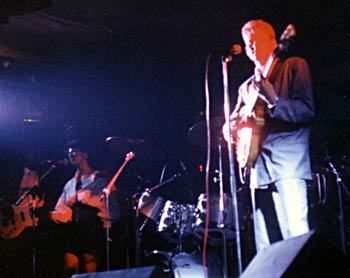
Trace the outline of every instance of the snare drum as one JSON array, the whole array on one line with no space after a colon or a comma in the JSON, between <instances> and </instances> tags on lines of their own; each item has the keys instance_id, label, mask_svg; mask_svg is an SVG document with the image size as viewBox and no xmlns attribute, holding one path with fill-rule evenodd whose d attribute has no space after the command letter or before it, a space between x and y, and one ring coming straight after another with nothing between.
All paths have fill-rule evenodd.
<instances>
[{"instance_id":1,"label":"snare drum","mask_svg":"<svg viewBox=\"0 0 350 278\"><path fill-rule=\"evenodd\" d=\"M202 260L202 254L195 253L197 254L180 253L174 254L170 252L166 252L155 250L146 255L145 262L146 265L154 265L162 270L159 277L186 278L201 278L205 277ZM213 254L209 253L207 260L208 277L223 277L222 272L219 265L219 260Z\"/></svg>"}]
</instances>

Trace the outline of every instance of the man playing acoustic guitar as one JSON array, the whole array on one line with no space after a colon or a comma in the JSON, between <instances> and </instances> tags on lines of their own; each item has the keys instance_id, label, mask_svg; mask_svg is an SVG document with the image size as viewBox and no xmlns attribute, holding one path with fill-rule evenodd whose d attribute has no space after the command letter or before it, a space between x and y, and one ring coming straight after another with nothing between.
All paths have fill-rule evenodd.
<instances>
[{"instance_id":1,"label":"man playing acoustic guitar","mask_svg":"<svg viewBox=\"0 0 350 278\"><path fill-rule=\"evenodd\" d=\"M235 140L237 159L241 168L248 169L254 215L254 229L257 252L276 241L300 235L309 231L308 218L307 189L307 180L312 179L309 155L309 145L310 125L314 112L312 85L308 63L302 57L280 57L286 41L294 34L293 26L288 27L278 43L275 37L275 31L270 24L262 20L251 20L242 27L242 35L245 45L245 50L248 57L255 65L254 75L244 82L240 87L236 106L230 118L230 133L226 123L223 128L226 140ZM249 157L249 152L256 153L255 157Z\"/></svg>"}]
</instances>

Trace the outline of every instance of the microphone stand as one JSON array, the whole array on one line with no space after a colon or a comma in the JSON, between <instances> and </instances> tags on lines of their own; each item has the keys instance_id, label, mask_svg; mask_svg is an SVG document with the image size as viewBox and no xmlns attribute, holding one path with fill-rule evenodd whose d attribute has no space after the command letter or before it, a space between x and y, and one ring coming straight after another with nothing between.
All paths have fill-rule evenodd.
<instances>
[{"instance_id":1,"label":"microphone stand","mask_svg":"<svg viewBox=\"0 0 350 278\"><path fill-rule=\"evenodd\" d=\"M37 193L40 185L42 181L43 180L56 168L56 164L52 164L46 172L39 178L38 183L34 185L23 193L15 203L15 206L19 206L27 196L31 195L31 200L29 203L29 208L32 224L32 277L35 278L36 276L36 229L35 216L36 202L34 202L35 197L38 195Z\"/></svg>"},{"instance_id":2,"label":"microphone stand","mask_svg":"<svg viewBox=\"0 0 350 278\"><path fill-rule=\"evenodd\" d=\"M39 178L38 183L34 185L23 193L20 197L15 203L16 206L20 205L25 198L30 195L35 196L41 182L44 179L56 168L56 165L54 164L52 164L46 172Z\"/></svg>"},{"instance_id":3,"label":"microphone stand","mask_svg":"<svg viewBox=\"0 0 350 278\"><path fill-rule=\"evenodd\" d=\"M231 142L232 133L230 131L230 137L227 144L228 149L228 153L230 174L230 188L232 199L233 214L235 223L234 222L236 244L237 266L238 276L242 275L242 259L241 250L240 235L239 218L238 213L237 190L237 186L235 176L235 170L233 154L233 150ZM233 59L233 55L229 57L222 57L223 87L224 85L224 107L225 121L230 128L230 100L229 96L228 75L228 63Z\"/></svg>"},{"instance_id":4,"label":"microphone stand","mask_svg":"<svg viewBox=\"0 0 350 278\"><path fill-rule=\"evenodd\" d=\"M115 188L115 183L124 169L126 165L135 155L133 152L129 152L126 156L124 163L121 166L107 185L103 190L103 193L100 199L101 202L104 198L105 199L106 207L106 270L109 271L110 269L110 240L111 242L110 235L110 230L112 223L113 222L109 222L110 218L109 196L110 196L111 191Z\"/></svg>"}]
</instances>

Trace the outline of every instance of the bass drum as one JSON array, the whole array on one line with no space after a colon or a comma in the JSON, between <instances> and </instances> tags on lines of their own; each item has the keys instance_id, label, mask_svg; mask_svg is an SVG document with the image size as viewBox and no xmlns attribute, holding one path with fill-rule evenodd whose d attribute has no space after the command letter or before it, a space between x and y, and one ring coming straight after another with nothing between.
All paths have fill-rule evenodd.
<instances>
[{"instance_id":1,"label":"bass drum","mask_svg":"<svg viewBox=\"0 0 350 278\"><path fill-rule=\"evenodd\" d=\"M232 200L231 196L225 193L224 196L224 210L222 214L220 211L220 201L219 196L211 195L210 196L209 229L208 232L208 243L215 245L221 245L223 238L223 232L225 232L225 236L227 240L235 239L235 233L234 228L235 224L233 211ZM198 197L197 204L197 211L195 224L193 229L195 235L198 239L203 240L204 236L205 228L205 224L207 212L206 207L207 198L205 193L203 193ZM238 201L238 211L240 218L240 225L242 225L243 205Z\"/></svg>"},{"instance_id":2,"label":"bass drum","mask_svg":"<svg viewBox=\"0 0 350 278\"><path fill-rule=\"evenodd\" d=\"M155 250L147 254L145 258L145 265L154 265L161 269L162 274L156 277L177 278L201 278L205 277L205 275L202 263L202 255L198 253L197 254L183 253L179 253L174 255L170 252L163 252ZM208 272L208 277L222 277L221 266L219 260L216 256L212 254L208 254L207 264ZM156 273L159 274L159 271Z\"/></svg>"},{"instance_id":3,"label":"bass drum","mask_svg":"<svg viewBox=\"0 0 350 278\"><path fill-rule=\"evenodd\" d=\"M203 270L202 260L200 255L195 255L182 253L175 255L175 256L172 261L172 267L173 277L176 278L201 278L205 277L204 268Z\"/></svg>"}]
</instances>

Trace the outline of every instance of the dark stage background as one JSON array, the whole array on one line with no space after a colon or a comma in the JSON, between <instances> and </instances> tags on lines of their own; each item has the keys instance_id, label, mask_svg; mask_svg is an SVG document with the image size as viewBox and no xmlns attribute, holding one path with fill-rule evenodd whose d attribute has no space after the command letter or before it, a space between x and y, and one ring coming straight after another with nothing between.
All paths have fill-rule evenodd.
<instances>
[{"instance_id":1,"label":"dark stage background","mask_svg":"<svg viewBox=\"0 0 350 278\"><path fill-rule=\"evenodd\" d=\"M310 1L181 1L54 0L50 1L30 0L0 1L0 199L12 204L16 199L16 189L22 176L23 167L29 154L34 152L36 161L65 159L64 144L73 138L85 138L92 142L95 152L93 156L97 167L109 169L112 175L118 169L128 151L135 150L136 158L130 162L117 185L124 216L122 228L116 228L116 251L113 255L113 268L126 268L134 265L132 194L158 183L163 169L165 178L185 172L180 178L162 188L158 193L166 199L195 205L199 194L204 192L204 172L200 172L200 165L205 165L204 92L205 61L208 55L219 49L228 49L235 43L241 43L240 28L249 19L260 17L274 24L278 36L289 23L294 23L298 34L292 50L308 59L312 71L317 115L312 126L311 152L314 171L327 179L329 198L326 204L319 204L315 184L310 185L313 226L328 235L334 246L339 246L338 232L328 227L338 227L336 185L334 178L327 167L326 158L331 160L339 171L347 188L350 184L349 107L350 103L349 74L350 29L346 19L349 14L349 2L344 0ZM13 277L30 277L32 246L38 248L38 268L42 276L60 272L60 239L55 225L44 223L38 232L39 244L32 243L30 229L19 239L1 241L1 270L9 277L17 270ZM213 55L209 68L211 113L214 137L220 134L223 115L223 94L220 57ZM46 197L45 207L53 208L63 186L74 170L69 166L58 166L40 186ZM250 75L253 66L243 54L236 57L229 67L231 100L235 100L237 86ZM346 241L350 241L348 199L344 193ZM249 261L253 253L249 236L244 241L245 261ZM215 176L217 158L214 147L211 176ZM242 189L242 206L249 206L246 190ZM111 136L120 138L107 145L105 139ZM149 249L164 248L166 241L159 246L145 246ZM40 164L40 170L43 174L49 165ZM217 191L217 184L211 181L211 190ZM249 235L249 223L244 223ZM224 177L229 177L225 166ZM225 191L230 191L226 180ZM145 239L146 244L155 240ZM226 164L226 148L223 157Z\"/></svg>"}]
</instances>

